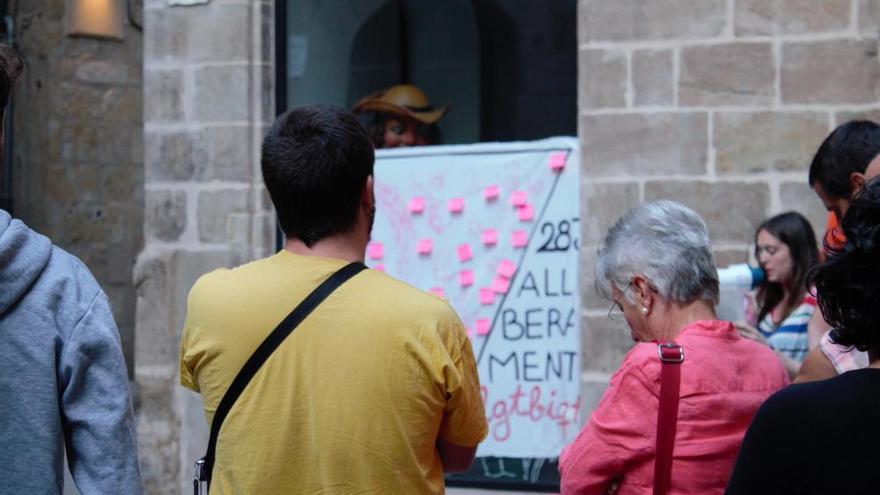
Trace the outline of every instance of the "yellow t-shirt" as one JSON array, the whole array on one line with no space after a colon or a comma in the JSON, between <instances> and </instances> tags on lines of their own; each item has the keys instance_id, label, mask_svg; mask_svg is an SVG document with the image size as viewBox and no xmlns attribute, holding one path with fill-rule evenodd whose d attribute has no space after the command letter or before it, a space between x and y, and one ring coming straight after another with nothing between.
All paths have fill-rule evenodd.
<instances>
[{"instance_id":1,"label":"yellow t-shirt","mask_svg":"<svg viewBox=\"0 0 880 495\"><path fill-rule=\"evenodd\" d=\"M338 288L272 353L229 412L219 434L211 494L263 494L444 493L442 465L435 445L438 438L467 448L477 445L487 434L487 424L472 347L459 318L444 301L374 270L365 270ZM202 394L209 425L225 391L253 351L289 312L325 279L347 263L341 260L300 256L285 251L231 270L218 270L201 277L190 292L181 346L180 380L183 385Z\"/></svg>"}]
</instances>

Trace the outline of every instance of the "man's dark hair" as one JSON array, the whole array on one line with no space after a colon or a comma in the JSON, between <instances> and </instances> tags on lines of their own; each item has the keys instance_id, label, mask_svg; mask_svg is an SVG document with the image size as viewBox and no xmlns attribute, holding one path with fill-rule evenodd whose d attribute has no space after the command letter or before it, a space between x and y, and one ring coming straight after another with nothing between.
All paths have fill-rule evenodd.
<instances>
[{"instance_id":1,"label":"man's dark hair","mask_svg":"<svg viewBox=\"0 0 880 495\"><path fill-rule=\"evenodd\" d=\"M823 142L816 153L812 161L809 172L809 184L812 188L817 181L829 196L840 198L849 199L851 195L850 184L850 175L855 172L864 173L870 163L880 152L880 125L870 121L851 121L837 127Z\"/></svg>"},{"instance_id":2,"label":"man's dark hair","mask_svg":"<svg viewBox=\"0 0 880 495\"><path fill-rule=\"evenodd\" d=\"M825 319L832 327L830 336L832 341L840 345L851 346L863 351L880 349L880 249L880 181L875 179L868 182L852 200L841 224L847 242L843 247L836 249L826 262L819 266L812 276L817 292L818 304Z\"/></svg>"},{"instance_id":3,"label":"man's dark hair","mask_svg":"<svg viewBox=\"0 0 880 495\"><path fill-rule=\"evenodd\" d=\"M263 178L276 210L281 228L288 237L299 239L310 247L323 238L348 231L354 226L365 181L373 173L374 149L367 132L352 114L339 107L327 105L309 105L292 109L278 117L263 142L261 162Z\"/></svg>"},{"instance_id":4,"label":"man's dark hair","mask_svg":"<svg viewBox=\"0 0 880 495\"><path fill-rule=\"evenodd\" d=\"M6 44L0 43L0 118L2 118L5 112L7 106L14 82L23 70L23 62L13 48Z\"/></svg>"}]
</instances>

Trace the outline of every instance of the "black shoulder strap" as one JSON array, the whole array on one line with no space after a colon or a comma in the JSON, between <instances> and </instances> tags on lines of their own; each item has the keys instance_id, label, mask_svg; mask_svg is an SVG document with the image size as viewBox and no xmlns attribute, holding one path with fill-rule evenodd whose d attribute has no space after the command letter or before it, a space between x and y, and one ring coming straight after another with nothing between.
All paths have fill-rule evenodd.
<instances>
[{"instance_id":1,"label":"black shoulder strap","mask_svg":"<svg viewBox=\"0 0 880 495\"><path fill-rule=\"evenodd\" d=\"M352 262L336 272L323 282L312 292L269 334L243 366L221 400L215 413L212 421L208 446L204 459L204 465L206 480L210 486L211 475L214 462L217 439L222 423L237 399L262 365L279 345L291 334L302 321L334 291L345 282L366 268L361 262Z\"/></svg>"}]
</instances>

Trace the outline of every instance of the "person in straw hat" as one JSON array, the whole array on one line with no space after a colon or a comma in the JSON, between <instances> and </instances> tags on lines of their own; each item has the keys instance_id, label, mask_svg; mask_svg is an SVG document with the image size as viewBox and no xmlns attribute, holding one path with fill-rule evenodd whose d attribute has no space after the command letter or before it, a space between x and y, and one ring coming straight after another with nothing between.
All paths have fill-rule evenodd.
<instances>
[{"instance_id":1,"label":"person in straw hat","mask_svg":"<svg viewBox=\"0 0 880 495\"><path fill-rule=\"evenodd\" d=\"M372 113L368 126L375 148L389 148L440 144L440 133L436 123L449 111L449 105L436 109L421 90L414 85L400 84L361 99L354 107L352 111L357 114Z\"/></svg>"}]
</instances>

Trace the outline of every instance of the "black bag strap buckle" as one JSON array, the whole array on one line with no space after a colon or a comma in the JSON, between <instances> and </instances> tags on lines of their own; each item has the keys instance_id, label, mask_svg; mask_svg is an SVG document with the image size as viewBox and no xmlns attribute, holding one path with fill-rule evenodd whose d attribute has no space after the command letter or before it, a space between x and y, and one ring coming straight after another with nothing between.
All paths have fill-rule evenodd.
<instances>
[{"instance_id":1,"label":"black bag strap buckle","mask_svg":"<svg viewBox=\"0 0 880 495\"><path fill-rule=\"evenodd\" d=\"M208 478L206 466L206 461L204 457L202 457L194 463L194 472L193 477L194 495L202 495L201 487L202 483L207 484ZM207 494L207 486L204 493Z\"/></svg>"}]
</instances>

